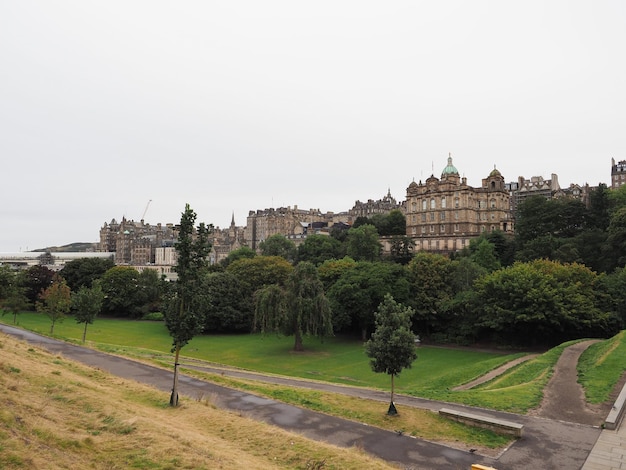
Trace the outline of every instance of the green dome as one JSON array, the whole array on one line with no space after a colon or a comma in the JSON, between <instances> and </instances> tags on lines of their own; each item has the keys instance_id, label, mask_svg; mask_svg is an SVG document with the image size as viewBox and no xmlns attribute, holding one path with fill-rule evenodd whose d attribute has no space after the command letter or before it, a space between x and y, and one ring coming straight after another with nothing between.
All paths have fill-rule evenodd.
<instances>
[{"instance_id":1,"label":"green dome","mask_svg":"<svg viewBox=\"0 0 626 470\"><path fill-rule=\"evenodd\" d=\"M500 172L494 167L495 168L491 171L489 176L491 177L498 176L502 176Z\"/></svg>"},{"instance_id":2,"label":"green dome","mask_svg":"<svg viewBox=\"0 0 626 470\"><path fill-rule=\"evenodd\" d=\"M448 162L447 166L443 169L442 173L442 177L446 175L459 175L459 173L455 166L452 163L452 159L450 155L448 158Z\"/></svg>"}]
</instances>

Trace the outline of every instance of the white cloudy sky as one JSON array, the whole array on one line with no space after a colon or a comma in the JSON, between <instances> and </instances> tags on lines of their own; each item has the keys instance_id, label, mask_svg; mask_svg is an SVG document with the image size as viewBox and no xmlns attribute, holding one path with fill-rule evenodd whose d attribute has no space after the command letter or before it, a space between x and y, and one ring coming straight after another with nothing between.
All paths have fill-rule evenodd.
<instances>
[{"instance_id":1,"label":"white cloudy sky","mask_svg":"<svg viewBox=\"0 0 626 470\"><path fill-rule=\"evenodd\" d=\"M626 160L626 1L502 1L220 1L57 1L7 0L0 3L0 251L20 251L79 241L97 241L100 226L113 218L140 219L150 199L146 222L177 222L187 201L202 221L228 227L233 213L237 224L244 225L249 210L290 205L336 212L349 209L356 200L378 199L388 191L401 201L409 182L440 174L451 151L455 165L474 187L496 166L507 180L556 173L561 185L609 183L611 158Z\"/></svg>"}]
</instances>

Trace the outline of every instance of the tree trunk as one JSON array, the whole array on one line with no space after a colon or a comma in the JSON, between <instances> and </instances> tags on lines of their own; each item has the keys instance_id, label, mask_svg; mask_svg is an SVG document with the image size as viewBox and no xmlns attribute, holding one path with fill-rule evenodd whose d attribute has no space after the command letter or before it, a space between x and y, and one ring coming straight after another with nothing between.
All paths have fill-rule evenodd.
<instances>
[{"instance_id":1,"label":"tree trunk","mask_svg":"<svg viewBox=\"0 0 626 470\"><path fill-rule=\"evenodd\" d=\"M397 411L393 400L394 398L394 374L390 374L391 376L391 399L389 407L387 414L390 415L397 415Z\"/></svg>"},{"instance_id":2,"label":"tree trunk","mask_svg":"<svg viewBox=\"0 0 626 470\"><path fill-rule=\"evenodd\" d=\"M296 328L295 335L294 334L295 338L294 350L297 351L303 351L303 343L302 334L300 330Z\"/></svg>"},{"instance_id":3,"label":"tree trunk","mask_svg":"<svg viewBox=\"0 0 626 470\"><path fill-rule=\"evenodd\" d=\"M365 327L363 327L361 331L362 339L363 342L366 342L367 340L367 328Z\"/></svg>"},{"instance_id":4,"label":"tree trunk","mask_svg":"<svg viewBox=\"0 0 626 470\"><path fill-rule=\"evenodd\" d=\"M82 338L82 343L84 344L86 340L87 325L88 325L86 321L85 324L85 325Z\"/></svg>"},{"instance_id":5,"label":"tree trunk","mask_svg":"<svg viewBox=\"0 0 626 470\"><path fill-rule=\"evenodd\" d=\"M50 334L52 335L53 334L54 326L54 322L55 324L54 319L51 324Z\"/></svg>"},{"instance_id":6,"label":"tree trunk","mask_svg":"<svg viewBox=\"0 0 626 470\"><path fill-rule=\"evenodd\" d=\"M170 406L174 407L178 406L178 370L179 362L180 346L176 346L175 354L174 371L173 385L170 400Z\"/></svg>"}]
</instances>

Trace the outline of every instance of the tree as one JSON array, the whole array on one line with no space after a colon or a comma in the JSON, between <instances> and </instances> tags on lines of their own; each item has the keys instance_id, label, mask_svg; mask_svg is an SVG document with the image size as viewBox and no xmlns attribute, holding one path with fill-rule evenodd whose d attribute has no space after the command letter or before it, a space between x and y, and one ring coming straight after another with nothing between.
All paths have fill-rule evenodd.
<instances>
[{"instance_id":1,"label":"tree","mask_svg":"<svg viewBox=\"0 0 626 470\"><path fill-rule=\"evenodd\" d=\"M392 235L391 240L390 253L389 257L390 261L404 265L409 263L413 256L414 244L413 240L405 235Z\"/></svg>"},{"instance_id":2,"label":"tree","mask_svg":"<svg viewBox=\"0 0 626 470\"><path fill-rule=\"evenodd\" d=\"M298 246L297 253L297 262L307 261L312 263L317 266L328 260L335 259L339 259L342 257L343 249L341 242L334 238L324 235L318 235L315 234L307 236L303 243Z\"/></svg>"},{"instance_id":3,"label":"tree","mask_svg":"<svg viewBox=\"0 0 626 470\"><path fill-rule=\"evenodd\" d=\"M76 293L81 286L90 287L95 279L99 279L110 269L116 265L111 258L104 259L102 258L90 258L86 257L73 260L69 262L61 269L60 274L66 281L71 290Z\"/></svg>"},{"instance_id":4,"label":"tree","mask_svg":"<svg viewBox=\"0 0 626 470\"><path fill-rule=\"evenodd\" d=\"M356 228L352 228L348 231L348 235L346 243L347 249L347 255L357 261L377 261L380 257L382 248L379 239L379 235L376 229L373 225L365 224Z\"/></svg>"},{"instance_id":5,"label":"tree","mask_svg":"<svg viewBox=\"0 0 626 470\"><path fill-rule=\"evenodd\" d=\"M302 262L297 265L288 278L285 290L275 285L268 286L257 293L257 305L255 313L255 324L262 332L275 331L287 335L294 335L294 351L303 351L303 335L317 335L321 337L332 334L332 322L330 306L323 292L323 286L318 277L316 269L312 263Z\"/></svg>"},{"instance_id":6,"label":"tree","mask_svg":"<svg viewBox=\"0 0 626 470\"><path fill-rule=\"evenodd\" d=\"M415 349L415 336L411 331L411 317L413 313L412 309L396 302L389 293L380 305L375 315L376 323L376 328L370 339L365 345L366 355L371 358L370 365L374 373L385 373L391 376L391 395L390 404L387 415L396 415L397 411L394 402L394 377L398 376L404 368L410 368L417 357Z\"/></svg>"},{"instance_id":7,"label":"tree","mask_svg":"<svg viewBox=\"0 0 626 470\"><path fill-rule=\"evenodd\" d=\"M328 293L333 313L333 324L336 331L344 330L359 331L364 342L367 338L368 332L375 326L374 314L386 294L391 294L400 301L409 301L409 285L406 268L395 263L379 262L366 262L362 261L343 271L335 283L329 288Z\"/></svg>"},{"instance_id":8,"label":"tree","mask_svg":"<svg viewBox=\"0 0 626 470\"><path fill-rule=\"evenodd\" d=\"M95 318L100 312L102 308L104 298L104 294L98 281L95 281L91 287L81 286L71 297L71 304L74 311L74 317L77 324L84 323L82 342L85 343L88 324L93 324Z\"/></svg>"},{"instance_id":9,"label":"tree","mask_svg":"<svg viewBox=\"0 0 626 470\"><path fill-rule=\"evenodd\" d=\"M550 345L585 336L604 336L615 334L612 315L601 308L602 304L599 276L588 268L579 264L562 264L556 261L542 260L535 260L527 263L518 262L510 267L493 272L476 280L475 284L474 309L479 310L478 325L493 335L496 340L505 341L509 344L534 345Z\"/></svg>"},{"instance_id":10,"label":"tree","mask_svg":"<svg viewBox=\"0 0 626 470\"><path fill-rule=\"evenodd\" d=\"M2 314L11 313L13 317L13 323L16 324L17 316L19 312L29 308L29 303L25 293L25 288L19 284L20 277L16 274L14 270L8 266L0 266L0 308L2 308Z\"/></svg>"},{"instance_id":11,"label":"tree","mask_svg":"<svg viewBox=\"0 0 626 470\"><path fill-rule=\"evenodd\" d=\"M62 321L69 310L71 306L71 292L64 279L56 275L51 285L42 292L39 297L41 301L36 304L37 311L44 313L51 319L51 325L50 334L53 334L55 324Z\"/></svg>"},{"instance_id":12,"label":"tree","mask_svg":"<svg viewBox=\"0 0 626 470\"><path fill-rule=\"evenodd\" d=\"M241 246L243 247L237 249L230 252L227 257L223 259L220 263L223 267L227 267L232 263L240 259L246 259L253 258L257 255L255 251L250 248L246 246Z\"/></svg>"},{"instance_id":13,"label":"tree","mask_svg":"<svg viewBox=\"0 0 626 470\"><path fill-rule=\"evenodd\" d=\"M293 267L288 261L281 257L277 256L257 256L253 258L240 259L232 263L227 267L226 271L236 276L242 283L248 287L252 294L262 287L272 284L284 285Z\"/></svg>"},{"instance_id":14,"label":"tree","mask_svg":"<svg viewBox=\"0 0 626 470\"><path fill-rule=\"evenodd\" d=\"M259 246L260 251L263 256L280 256L290 262L294 262L296 257L296 247L294 242L288 239L283 235L279 234L275 234L260 243Z\"/></svg>"},{"instance_id":15,"label":"tree","mask_svg":"<svg viewBox=\"0 0 626 470\"><path fill-rule=\"evenodd\" d=\"M105 272L101 280L101 287L105 296L103 307L103 311L111 315L127 317L140 317L140 312L141 300L139 295L140 291L139 273L135 268L128 266L115 266Z\"/></svg>"},{"instance_id":16,"label":"tree","mask_svg":"<svg viewBox=\"0 0 626 470\"><path fill-rule=\"evenodd\" d=\"M202 287L198 307L202 309L203 325L203 332L250 332L253 324L253 306L251 294L234 274L227 272L213 272L206 275L202 280Z\"/></svg>"},{"instance_id":17,"label":"tree","mask_svg":"<svg viewBox=\"0 0 626 470\"><path fill-rule=\"evenodd\" d=\"M431 330L435 329L442 324L442 305L451 299L453 295L452 275L453 267L452 261L448 257L438 254L419 251L407 266L411 288L411 305L415 309L414 324L415 330L427 336L431 335Z\"/></svg>"},{"instance_id":18,"label":"tree","mask_svg":"<svg viewBox=\"0 0 626 470\"><path fill-rule=\"evenodd\" d=\"M612 262L610 266L611 272L614 268L623 267L626 265L626 205L616 210L612 213L609 225L607 231L607 242L605 248L609 250Z\"/></svg>"},{"instance_id":19,"label":"tree","mask_svg":"<svg viewBox=\"0 0 626 470\"><path fill-rule=\"evenodd\" d=\"M47 267L39 265L35 265L20 273L18 282L25 288L24 292L29 302L32 304L36 303L41 293L51 285L55 277L56 273Z\"/></svg>"},{"instance_id":20,"label":"tree","mask_svg":"<svg viewBox=\"0 0 626 470\"><path fill-rule=\"evenodd\" d=\"M202 317L198 312L196 300L200 293L201 278L206 274L208 266L208 256L212 246L209 240L209 236L212 227L200 223L194 233L194 226L197 216L187 203L181 217L179 235L175 246L178 256L178 260L175 269L178 275L174 294L164 310L164 314L166 326L172 339L172 351L175 355L173 385L170 400L170 406L178 406L178 371L180 351L194 336L201 332L202 326Z\"/></svg>"}]
</instances>

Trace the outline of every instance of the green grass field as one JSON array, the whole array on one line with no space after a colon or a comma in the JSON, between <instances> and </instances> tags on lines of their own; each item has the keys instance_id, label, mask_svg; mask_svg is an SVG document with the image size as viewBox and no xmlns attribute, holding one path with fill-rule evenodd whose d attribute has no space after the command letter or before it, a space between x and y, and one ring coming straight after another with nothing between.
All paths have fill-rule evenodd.
<instances>
[{"instance_id":1,"label":"green grass field","mask_svg":"<svg viewBox=\"0 0 626 470\"><path fill-rule=\"evenodd\" d=\"M452 391L457 387L525 353L512 354L423 346L418 348L418 358L411 369L404 370L396 380L396 391L426 398L523 413L539 405L544 385L550 378L553 366L567 343L517 366L491 382L467 391ZM297 353L293 351L293 338L268 335L211 335L195 337L182 351L184 356L229 366L262 372L378 389L389 390L389 376L372 372L361 341L339 337L328 338L322 342L317 338L305 338L305 352ZM158 361L163 365L171 361L171 339L163 323L99 318L88 328L86 345L109 352ZM51 321L43 314L27 312L18 315L18 326L47 335ZM69 317L55 326L55 337L79 343L83 327ZM621 373L619 362L605 358L607 374ZM0 318L5 324L13 324L9 315ZM611 351L623 354L622 349L612 345ZM619 336L611 342L621 345L623 338Z\"/></svg>"}]
</instances>

